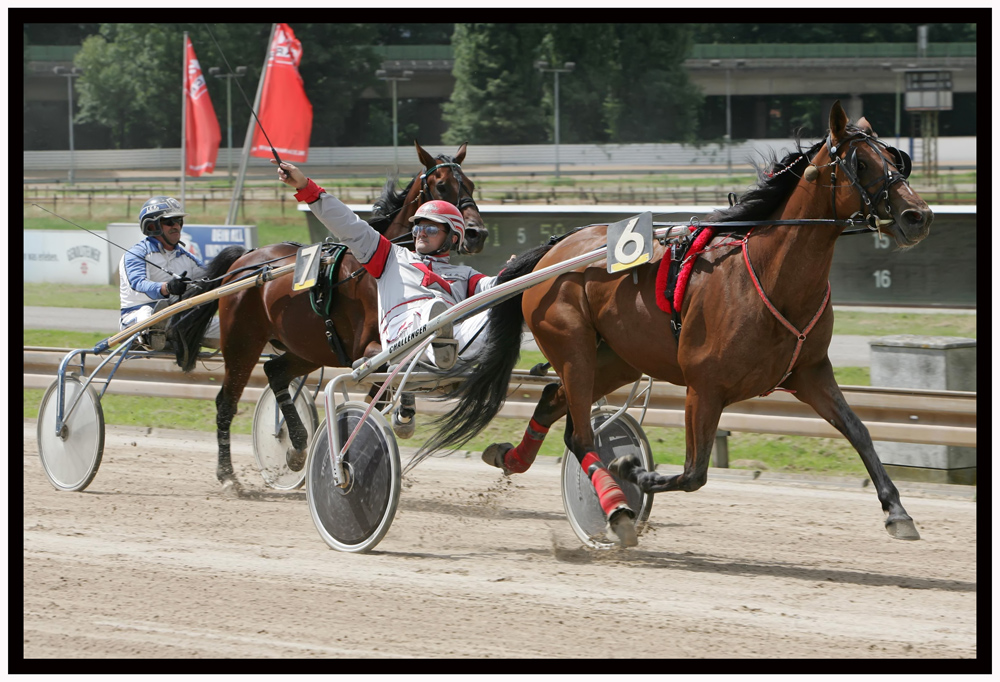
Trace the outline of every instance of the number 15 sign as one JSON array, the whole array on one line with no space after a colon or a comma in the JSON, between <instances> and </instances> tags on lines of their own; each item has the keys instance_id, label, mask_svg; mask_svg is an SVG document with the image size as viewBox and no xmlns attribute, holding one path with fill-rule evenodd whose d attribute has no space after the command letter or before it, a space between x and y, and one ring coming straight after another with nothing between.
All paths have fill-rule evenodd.
<instances>
[{"instance_id":1,"label":"number 15 sign","mask_svg":"<svg viewBox=\"0 0 1000 682\"><path fill-rule=\"evenodd\" d=\"M652 212L646 212L634 217L608 225L607 234L607 269L610 274L634 267L651 260L653 251Z\"/></svg>"}]
</instances>

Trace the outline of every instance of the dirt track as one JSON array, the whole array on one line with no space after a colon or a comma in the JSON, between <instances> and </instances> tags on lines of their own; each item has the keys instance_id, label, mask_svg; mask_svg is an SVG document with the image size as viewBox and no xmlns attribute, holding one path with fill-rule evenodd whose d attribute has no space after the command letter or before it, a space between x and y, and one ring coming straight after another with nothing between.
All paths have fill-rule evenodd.
<instances>
[{"instance_id":1,"label":"dirt track","mask_svg":"<svg viewBox=\"0 0 1000 682\"><path fill-rule=\"evenodd\" d=\"M24 657L29 658L190 658L347 657L574 658L975 658L977 654L976 502L901 483L904 503L924 538L918 542L894 541L884 531L874 490L715 475L700 492L658 495L638 549L601 551L582 548L566 521L559 492L559 468L547 457L526 474L507 479L474 456L428 460L406 477L395 521L382 543L367 556L330 551L313 528L304 492L269 492L253 469L249 438L233 436L234 465L252 494L242 498L224 497L214 479L215 439L207 434L108 427L104 458L96 479L84 493L56 492L39 466L34 423L24 422ZM607 644L615 632L631 633L626 646L615 652Z\"/></svg>"}]
</instances>

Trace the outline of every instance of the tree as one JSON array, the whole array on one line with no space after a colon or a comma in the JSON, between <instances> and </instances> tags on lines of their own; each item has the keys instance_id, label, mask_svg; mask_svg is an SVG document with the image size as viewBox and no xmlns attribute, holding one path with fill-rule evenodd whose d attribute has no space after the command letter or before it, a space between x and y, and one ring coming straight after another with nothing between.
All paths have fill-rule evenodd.
<instances>
[{"instance_id":1,"label":"tree","mask_svg":"<svg viewBox=\"0 0 1000 682\"><path fill-rule=\"evenodd\" d=\"M673 24L615 24L614 29L618 39L618 69L606 107L606 114L613 141L621 143L640 142L659 142L693 140L697 129L697 116L704 97L691 83L682 65L691 47L690 31L686 26Z\"/></svg>"},{"instance_id":2,"label":"tree","mask_svg":"<svg viewBox=\"0 0 1000 682\"><path fill-rule=\"evenodd\" d=\"M542 35L541 24L456 24L453 42L455 53L455 85L450 101L444 104L443 117L450 127L443 137L444 144L459 144L470 140L477 144L515 144L534 143L543 137L545 128L544 117L539 100L540 75L533 65L533 57Z\"/></svg>"}]
</instances>

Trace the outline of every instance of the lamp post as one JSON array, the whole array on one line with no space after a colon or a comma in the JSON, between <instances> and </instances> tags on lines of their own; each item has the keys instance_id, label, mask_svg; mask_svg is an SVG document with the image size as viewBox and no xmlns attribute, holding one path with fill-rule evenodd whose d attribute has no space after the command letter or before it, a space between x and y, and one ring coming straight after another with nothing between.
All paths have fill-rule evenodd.
<instances>
[{"instance_id":1,"label":"lamp post","mask_svg":"<svg viewBox=\"0 0 1000 682\"><path fill-rule=\"evenodd\" d=\"M231 154L232 146L232 127L231 104L231 86L233 78L242 77L246 74L247 66L236 66L234 73L222 73L221 67L210 67L207 72L214 77L226 79L227 95L227 140L228 146L227 165L230 184L232 182L232 158Z\"/></svg>"},{"instance_id":2,"label":"lamp post","mask_svg":"<svg viewBox=\"0 0 1000 682\"><path fill-rule=\"evenodd\" d=\"M70 68L59 66L55 66L53 72L57 75L67 77L68 106L69 118L69 137L70 165L68 175L68 182L70 186L74 183L74 137L73 114L73 79L78 77L84 73L82 69L76 67Z\"/></svg>"},{"instance_id":3,"label":"lamp post","mask_svg":"<svg viewBox=\"0 0 1000 682\"><path fill-rule=\"evenodd\" d=\"M559 73L571 73L575 68L575 62L565 62L561 68L555 67L549 68L549 61L540 60L535 62L535 67L542 73L550 72L554 74L554 137L555 159L555 177L560 178L559 145Z\"/></svg>"},{"instance_id":4,"label":"lamp post","mask_svg":"<svg viewBox=\"0 0 1000 682\"><path fill-rule=\"evenodd\" d=\"M732 178L732 155L731 151L732 139L731 93L731 78L733 66L738 67L743 67L746 63L745 59L736 59L733 63L733 65L727 66L725 75L726 77L726 84L725 89L726 95L726 132L724 136L724 140L727 151L727 173ZM713 58L710 62L711 66L716 67L721 66L721 60Z\"/></svg>"},{"instance_id":5,"label":"lamp post","mask_svg":"<svg viewBox=\"0 0 1000 682\"><path fill-rule=\"evenodd\" d=\"M397 106L397 82L410 80L414 71L406 70L391 73L385 70L381 69L376 71L376 77L381 80L391 82L393 126L393 144L395 164L398 168L399 163L398 158L398 129Z\"/></svg>"}]
</instances>

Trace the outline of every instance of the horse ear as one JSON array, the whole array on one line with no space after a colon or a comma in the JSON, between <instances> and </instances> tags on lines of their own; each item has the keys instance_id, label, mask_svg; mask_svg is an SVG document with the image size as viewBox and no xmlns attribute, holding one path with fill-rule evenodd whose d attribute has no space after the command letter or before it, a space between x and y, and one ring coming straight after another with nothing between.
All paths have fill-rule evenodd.
<instances>
[{"instance_id":1,"label":"horse ear","mask_svg":"<svg viewBox=\"0 0 1000 682\"><path fill-rule=\"evenodd\" d=\"M418 141L415 138L414 143L420 162L428 169L429 169L436 165L436 161L432 155L431 155L419 145Z\"/></svg>"},{"instance_id":2,"label":"horse ear","mask_svg":"<svg viewBox=\"0 0 1000 682\"><path fill-rule=\"evenodd\" d=\"M454 158L456 163L461 164L464 160L466 154L467 148L467 141L461 145L456 154Z\"/></svg>"},{"instance_id":3,"label":"horse ear","mask_svg":"<svg viewBox=\"0 0 1000 682\"><path fill-rule=\"evenodd\" d=\"M848 116L843 108L839 99L834 102L831 109L830 116L830 133L835 145L846 135L846 128L848 121Z\"/></svg>"}]
</instances>

